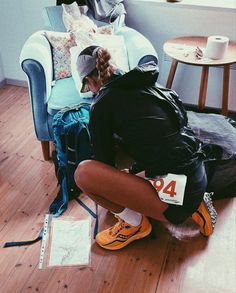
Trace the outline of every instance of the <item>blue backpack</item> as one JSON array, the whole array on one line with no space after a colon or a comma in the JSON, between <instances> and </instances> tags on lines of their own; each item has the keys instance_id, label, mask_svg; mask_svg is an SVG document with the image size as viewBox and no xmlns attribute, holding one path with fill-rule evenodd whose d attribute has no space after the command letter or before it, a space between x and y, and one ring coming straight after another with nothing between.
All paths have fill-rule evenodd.
<instances>
[{"instance_id":1,"label":"blue backpack","mask_svg":"<svg viewBox=\"0 0 236 293\"><path fill-rule=\"evenodd\" d=\"M53 153L53 161L55 165L55 170L59 185L61 186L57 196L49 207L49 211L53 216L58 217L67 209L69 200L74 199L82 205L96 220L94 231L94 239L98 230L98 206L96 203L96 211L95 213L80 200L79 196L81 193L74 180L74 173L79 163L84 160L91 158L91 148L90 137L88 129L90 105L89 103L82 103L74 108L66 108L56 113L53 119L53 126L54 142L56 150ZM44 230L42 229L36 239L32 240L12 242L6 242L3 247L9 247L26 245L30 245L41 240Z\"/></svg>"},{"instance_id":2,"label":"blue backpack","mask_svg":"<svg viewBox=\"0 0 236 293\"><path fill-rule=\"evenodd\" d=\"M77 186L74 180L74 173L79 163L84 160L91 158L91 153L92 155L90 137L88 128L90 105L89 103L82 103L73 108L66 108L57 112L54 116L52 125L54 138L55 150L53 153L53 159L55 166L55 170L59 185L61 186L57 196L49 207L49 211L53 216L58 217L67 209L69 200L74 199L78 202L96 219L95 230L96 232L98 226L97 205L96 206L96 214L84 204L79 198L81 191Z\"/></svg>"}]
</instances>

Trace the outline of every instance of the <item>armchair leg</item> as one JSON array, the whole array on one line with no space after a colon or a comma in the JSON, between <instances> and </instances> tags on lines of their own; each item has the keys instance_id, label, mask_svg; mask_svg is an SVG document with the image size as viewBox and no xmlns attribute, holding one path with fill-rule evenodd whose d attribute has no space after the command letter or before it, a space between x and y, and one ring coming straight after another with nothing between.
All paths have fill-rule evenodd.
<instances>
[{"instance_id":1,"label":"armchair leg","mask_svg":"<svg viewBox=\"0 0 236 293\"><path fill-rule=\"evenodd\" d=\"M44 159L46 161L50 160L50 146L49 141L41 141L41 145Z\"/></svg>"}]
</instances>

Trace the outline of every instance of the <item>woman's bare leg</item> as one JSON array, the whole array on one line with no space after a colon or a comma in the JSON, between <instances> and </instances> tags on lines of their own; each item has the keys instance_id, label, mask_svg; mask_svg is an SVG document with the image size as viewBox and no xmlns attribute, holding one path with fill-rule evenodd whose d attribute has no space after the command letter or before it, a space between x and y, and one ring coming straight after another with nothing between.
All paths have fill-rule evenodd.
<instances>
[{"instance_id":1,"label":"woman's bare leg","mask_svg":"<svg viewBox=\"0 0 236 293\"><path fill-rule=\"evenodd\" d=\"M75 180L80 189L94 200L100 205L116 213L121 212L126 207L145 215L161 221L167 221L163 214L168 205L160 200L153 186L146 180L137 176L120 171L112 167L97 161L87 160L80 163L75 173Z\"/></svg>"}]
</instances>

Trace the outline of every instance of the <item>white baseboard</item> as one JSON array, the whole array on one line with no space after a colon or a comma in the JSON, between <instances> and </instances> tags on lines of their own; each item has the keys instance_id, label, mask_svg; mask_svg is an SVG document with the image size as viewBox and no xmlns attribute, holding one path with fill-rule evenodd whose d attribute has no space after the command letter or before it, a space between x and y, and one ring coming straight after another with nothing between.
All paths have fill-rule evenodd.
<instances>
[{"instance_id":1,"label":"white baseboard","mask_svg":"<svg viewBox=\"0 0 236 293\"><path fill-rule=\"evenodd\" d=\"M28 85L27 81L18 80L14 79L2 79L4 80L0 81L0 87L1 87L8 84L11 85L26 87L28 87Z\"/></svg>"},{"instance_id":2,"label":"white baseboard","mask_svg":"<svg viewBox=\"0 0 236 293\"><path fill-rule=\"evenodd\" d=\"M28 87L28 85L27 81L18 80L14 79L5 79L5 84L13 85L17 86Z\"/></svg>"},{"instance_id":3,"label":"white baseboard","mask_svg":"<svg viewBox=\"0 0 236 293\"><path fill-rule=\"evenodd\" d=\"M6 80L4 79L0 81L0 87L4 86L6 84Z\"/></svg>"}]
</instances>

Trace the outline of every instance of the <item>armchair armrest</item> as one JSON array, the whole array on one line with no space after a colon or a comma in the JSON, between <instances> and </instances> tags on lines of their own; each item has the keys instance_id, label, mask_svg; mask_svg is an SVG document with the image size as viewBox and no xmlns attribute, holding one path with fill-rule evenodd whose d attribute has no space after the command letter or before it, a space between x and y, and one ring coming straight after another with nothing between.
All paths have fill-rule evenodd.
<instances>
[{"instance_id":1,"label":"armchair armrest","mask_svg":"<svg viewBox=\"0 0 236 293\"><path fill-rule=\"evenodd\" d=\"M129 65L130 69L132 69L143 62L154 61L158 64L158 56L153 46L147 38L137 31L133 29L126 26L124 26L119 29L116 33L117 35L121 35L124 37L128 55Z\"/></svg>"},{"instance_id":2,"label":"armchair armrest","mask_svg":"<svg viewBox=\"0 0 236 293\"><path fill-rule=\"evenodd\" d=\"M46 91L46 87L45 76L43 68L39 62L31 59L27 59L22 62L22 69L24 70L28 77L29 93L31 100L32 113L33 117L35 131L37 139L41 141L47 141L52 139L52 136L48 122L47 105L44 101L45 101Z\"/></svg>"},{"instance_id":3,"label":"armchair armrest","mask_svg":"<svg viewBox=\"0 0 236 293\"><path fill-rule=\"evenodd\" d=\"M33 60L39 63L42 67L45 75L46 87L46 93L44 102L48 102L47 101L51 93L52 82L53 78L53 65L51 49L50 45L48 41L44 35L43 36L44 31L38 31L29 37L25 43L21 51L20 58L20 62L21 66L22 64L25 60ZM30 87L33 84L29 84Z\"/></svg>"},{"instance_id":4,"label":"armchair armrest","mask_svg":"<svg viewBox=\"0 0 236 293\"><path fill-rule=\"evenodd\" d=\"M29 37L25 43L22 49L20 56L20 63L22 68L26 74L28 78L29 95L31 99L32 111L34 123L35 131L37 138L42 141L47 141L52 139L52 135L50 129L48 118L47 109L47 102L51 92L53 73L53 69L51 49L50 45L47 40L44 36L42 31L38 31Z\"/></svg>"}]
</instances>

